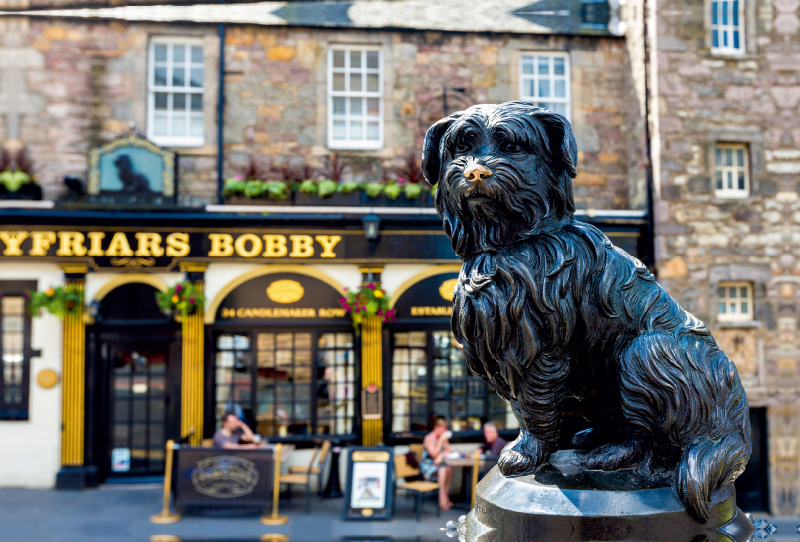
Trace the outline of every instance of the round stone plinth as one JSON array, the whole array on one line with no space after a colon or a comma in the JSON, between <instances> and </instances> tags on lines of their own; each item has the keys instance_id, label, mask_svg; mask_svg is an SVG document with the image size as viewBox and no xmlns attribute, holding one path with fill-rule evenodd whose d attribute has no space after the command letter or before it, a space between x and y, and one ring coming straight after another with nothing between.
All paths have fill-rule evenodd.
<instances>
[{"instance_id":1,"label":"round stone plinth","mask_svg":"<svg viewBox=\"0 0 800 542\"><path fill-rule=\"evenodd\" d=\"M557 452L541 473L515 478L505 478L496 467L477 485L475 507L469 514L461 530L467 542L555 542L582 541L745 542L754 532L752 524L736 506L733 487L717 493L712 500L709 521L704 524L697 523L688 515L669 483L669 477L653 478L639 476L629 470L607 473L580 469L580 457L572 451Z\"/></svg>"}]
</instances>

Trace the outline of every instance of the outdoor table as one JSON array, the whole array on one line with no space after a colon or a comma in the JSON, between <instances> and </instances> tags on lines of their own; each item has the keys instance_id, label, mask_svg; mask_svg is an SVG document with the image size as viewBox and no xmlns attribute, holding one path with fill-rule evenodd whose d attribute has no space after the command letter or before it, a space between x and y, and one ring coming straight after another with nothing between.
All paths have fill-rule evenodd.
<instances>
[{"instance_id":1,"label":"outdoor table","mask_svg":"<svg viewBox=\"0 0 800 542\"><path fill-rule=\"evenodd\" d=\"M471 499L472 477L472 468L474 465L474 456L468 455L467 457L451 458L445 458L444 463L454 469L457 468L462 468L461 487L457 500L456 506L461 507L465 505L470 508ZM499 457L493 456L481 455L479 462L479 466L482 471L487 466L492 466L496 464Z\"/></svg>"}]
</instances>

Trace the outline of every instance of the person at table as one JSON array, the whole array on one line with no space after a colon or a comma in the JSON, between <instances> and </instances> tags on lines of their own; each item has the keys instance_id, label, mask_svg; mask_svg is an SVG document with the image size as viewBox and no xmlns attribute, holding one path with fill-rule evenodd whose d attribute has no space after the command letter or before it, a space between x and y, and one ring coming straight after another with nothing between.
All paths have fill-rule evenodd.
<instances>
[{"instance_id":1,"label":"person at table","mask_svg":"<svg viewBox=\"0 0 800 542\"><path fill-rule=\"evenodd\" d=\"M485 442L478 450L483 454L494 456L499 456L501 452L508 442L506 440L499 436L498 430L495 424L491 422L488 422L483 425L483 431Z\"/></svg>"},{"instance_id":2,"label":"person at table","mask_svg":"<svg viewBox=\"0 0 800 542\"><path fill-rule=\"evenodd\" d=\"M420 462L420 471L426 481L439 482L439 505L441 509L446 510L452 508L453 504L449 497L449 492L452 479L452 468L443 463L445 456L452 452L449 441L447 421L442 417L436 417L434 423L433 430L424 437L422 458Z\"/></svg>"},{"instance_id":3,"label":"person at table","mask_svg":"<svg viewBox=\"0 0 800 542\"><path fill-rule=\"evenodd\" d=\"M230 412L225 415L222 423L222 427L216 431L213 437L213 442L214 446L229 449L250 449L257 448L259 445L254 442L255 436L251 429L243 422L238 417L235 413Z\"/></svg>"}]
</instances>

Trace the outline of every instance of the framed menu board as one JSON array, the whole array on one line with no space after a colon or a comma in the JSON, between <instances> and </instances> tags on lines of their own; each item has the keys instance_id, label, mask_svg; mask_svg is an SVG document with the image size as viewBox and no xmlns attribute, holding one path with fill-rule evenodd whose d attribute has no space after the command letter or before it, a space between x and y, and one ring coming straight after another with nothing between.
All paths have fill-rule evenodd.
<instances>
[{"instance_id":1,"label":"framed menu board","mask_svg":"<svg viewBox=\"0 0 800 542\"><path fill-rule=\"evenodd\" d=\"M393 469L393 449L388 447L354 447L349 449L347 479L344 501L344 519L390 519L392 514L394 488Z\"/></svg>"}]
</instances>

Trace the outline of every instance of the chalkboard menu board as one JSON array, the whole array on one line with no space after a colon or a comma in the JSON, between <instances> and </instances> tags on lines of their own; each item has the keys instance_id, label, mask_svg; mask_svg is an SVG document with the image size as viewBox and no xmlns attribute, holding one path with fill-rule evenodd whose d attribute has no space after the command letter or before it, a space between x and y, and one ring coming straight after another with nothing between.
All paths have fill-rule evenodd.
<instances>
[{"instance_id":1,"label":"chalkboard menu board","mask_svg":"<svg viewBox=\"0 0 800 542\"><path fill-rule=\"evenodd\" d=\"M393 484L393 449L388 447L354 447L349 449L346 490L344 500L344 519L390 519L392 514Z\"/></svg>"}]
</instances>

